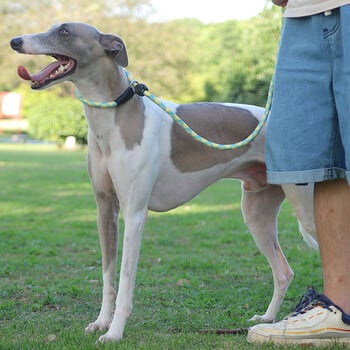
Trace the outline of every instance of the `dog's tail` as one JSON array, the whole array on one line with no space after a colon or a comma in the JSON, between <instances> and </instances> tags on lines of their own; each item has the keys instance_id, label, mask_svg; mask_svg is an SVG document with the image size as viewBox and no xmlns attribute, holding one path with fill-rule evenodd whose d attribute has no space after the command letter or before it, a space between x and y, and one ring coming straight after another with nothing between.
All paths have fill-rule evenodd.
<instances>
[{"instance_id":1,"label":"dog's tail","mask_svg":"<svg viewBox=\"0 0 350 350\"><path fill-rule=\"evenodd\" d=\"M319 250L319 246L317 241L308 231L301 223L298 219L299 229L300 233L301 233L304 240L310 247L316 250Z\"/></svg>"}]
</instances>

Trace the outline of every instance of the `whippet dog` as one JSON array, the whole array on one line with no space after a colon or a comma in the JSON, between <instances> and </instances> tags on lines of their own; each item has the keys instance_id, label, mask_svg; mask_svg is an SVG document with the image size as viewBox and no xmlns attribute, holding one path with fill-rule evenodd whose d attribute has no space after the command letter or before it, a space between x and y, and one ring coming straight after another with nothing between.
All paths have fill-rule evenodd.
<instances>
[{"instance_id":1,"label":"whippet dog","mask_svg":"<svg viewBox=\"0 0 350 350\"><path fill-rule=\"evenodd\" d=\"M260 251L264 254L272 268L274 283L273 296L265 315L252 317L255 321L272 322L275 318L293 275L292 271L280 247L277 236L276 220L280 206L286 195L290 200L300 224L300 230L308 242L316 246L313 216L313 186L281 186L267 185L264 158L265 128L254 141L240 149L223 151L209 148L193 139L158 106L147 98L131 93L127 101L114 108L101 108L83 105L88 127L88 144L87 167L96 199L98 216L98 229L102 254L103 284L102 306L97 320L87 326L86 331L109 330L99 338L100 342L121 340L127 319L132 311L132 299L142 234L148 210L163 212L177 207L190 200L208 186L223 178L234 178L242 181L242 209L244 220L251 232ZM90 25L79 23L64 23L53 26L47 33L18 36L11 40L11 47L20 53L38 55L50 55L57 60L36 74L31 74L23 67L17 68L20 77L31 82L31 89L43 89L66 80L72 82L84 98L96 101L112 101L130 91L130 83L123 68L129 64L124 40L115 35L101 33ZM256 106L218 103L202 103L178 104L163 102L199 134L217 143L234 143L247 137L256 126L263 114L264 109ZM118 293L116 293L115 273L118 236L118 217L120 209L123 213L125 227Z\"/></svg>"}]
</instances>

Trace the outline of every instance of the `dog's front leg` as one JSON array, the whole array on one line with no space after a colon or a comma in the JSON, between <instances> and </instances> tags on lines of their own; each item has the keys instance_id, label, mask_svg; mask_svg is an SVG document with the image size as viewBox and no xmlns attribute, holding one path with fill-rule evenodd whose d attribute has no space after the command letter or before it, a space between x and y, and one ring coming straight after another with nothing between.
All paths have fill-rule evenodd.
<instances>
[{"instance_id":1,"label":"dog's front leg","mask_svg":"<svg viewBox=\"0 0 350 350\"><path fill-rule=\"evenodd\" d=\"M114 187L98 148L97 148L93 138L89 138L89 150L87 159L88 171L94 191L97 207L97 223L102 257L103 291L102 304L99 315L95 322L89 324L85 331L92 332L96 330L104 330L108 328L112 319L114 304L116 296L115 277L118 237L119 201L117 195L115 194Z\"/></svg>"},{"instance_id":2,"label":"dog's front leg","mask_svg":"<svg viewBox=\"0 0 350 350\"><path fill-rule=\"evenodd\" d=\"M115 297L116 299L115 275L117 252L118 230L118 223L119 203L116 194L96 193L97 211L98 218L97 221L102 257L102 269L103 287L102 304L100 313L95 322L90 323L86 329L86 332L92 332L96 330L103 330L108 328L112 319Z\"/></svg>"},{"instance_id":3,"label":"dog's front leg","mask_svg":"<svg viewBox=\"0 0 350 350\"><path fill-rule=\"evenodd\" d=\"M97 330L103 330L108 329L112 318L115 299L116 298L115 275L117 252L118 230L118 225L119 203L116 195L114 194L101 192L96 194L96 198L98 213L98 220L97 220L102 259L103 285L103 293L101 310L99 315L95 322L89 324L85 332L91 332Z\"/></svg>"},{"instance_id":4,"label":"dog's front leg","mask_svg":"<svg viewBox=\"0 0 350 350\"><path fill-rule=\"evenodd\" d=\"M125 227L121 267L118 293L116 301L116 308L112 322L108 332L99 338L100 342L116 341L122 339L124 329L127 320L131 313L132 307L133 290L135 284L136 272L140 251L142 234L147 214L147 209L130 212L128 211L124 215Z\"/></svg>"}]
</instances>

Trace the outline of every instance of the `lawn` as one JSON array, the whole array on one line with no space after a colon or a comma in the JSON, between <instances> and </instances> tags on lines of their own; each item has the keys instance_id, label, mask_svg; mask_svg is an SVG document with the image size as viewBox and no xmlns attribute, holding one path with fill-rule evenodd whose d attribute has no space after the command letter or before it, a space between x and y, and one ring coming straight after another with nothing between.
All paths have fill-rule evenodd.
<instances>
[{"instance_id":1,"label":"lawn","mask_svg":"<svg viewBox=\"0 0 350 350\"><path fill-rule=\"evenodd\" d=\"M96 349L95 342L100 333L85 336L84 327L97 317L101 296L101 265L96 223L95 204L85 165L85 151L70 152L58 150L51 146L23 145L0 145L0 349L85 349ZM271 345L258 347L247 344L244 335L229 335L203 334L201 330L222 328L233 329L253 325L247 320L255 314L264 312L272 295L272 279L270 269L265 259L258 251L242 219L240 211L240 185L238 181L224 180L206 190L188 204L167 213L150 213L145 229L137 277L133 313L127 324L123 340L117 344L100 346L105 349L270 349ZM279 316L283 317L295 305L306 286L311 285L321 289L321 271L318 253L308 248L301 239L290 206L285 202L279 221L280 240L295 274L295 278L288 292Z\"/></svg>"}]
</instances>

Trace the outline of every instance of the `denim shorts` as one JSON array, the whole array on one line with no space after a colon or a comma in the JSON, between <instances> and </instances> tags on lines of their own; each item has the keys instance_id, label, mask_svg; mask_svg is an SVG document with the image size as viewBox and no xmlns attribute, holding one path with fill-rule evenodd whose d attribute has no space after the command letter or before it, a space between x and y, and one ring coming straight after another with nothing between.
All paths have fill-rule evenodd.
<instances>
[{"instance_id":1,"label":"denim shorts","mask_svg":"<svg viewBox=\"0 0 350 350\"><path fill-rule=\"evenodd\" d=\"M318 182L339 179L346 179L350 184L350 4L329 12L300 18L286 18L283 25L281 41L277 60L272 104L268 122L266 140L266 157L268 182L276 184L291 183L297 184Z\"/></svg>"}]
</instances>

